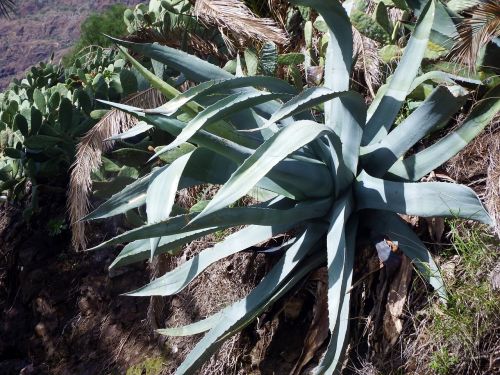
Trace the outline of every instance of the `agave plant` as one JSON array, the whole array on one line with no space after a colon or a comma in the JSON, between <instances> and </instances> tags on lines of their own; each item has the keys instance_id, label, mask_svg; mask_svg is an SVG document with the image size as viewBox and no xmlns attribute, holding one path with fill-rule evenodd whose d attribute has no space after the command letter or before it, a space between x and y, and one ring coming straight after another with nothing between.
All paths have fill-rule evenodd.
<instances>
[{"instance_id":1,"label":"agave plant","mask_svg":"<svg viewBox=\"0 0 500 375\"><path fill-rule=\"evenodd\" d=\"M182 93L144 68L122 48L124 54L170 101L161 107L149 110L118 104L113 105L176 137L175 141L157 151L155 156L171 161L123 189L87 216L86 220L102 219L146 205L147 224L119 235L93 249L129 241L110 267L114 268L153 257L163 253L176 254L182 245L208 234L231 227L246 226L147 285L128 294L132 296L165 296L177 293L214 262L286 232L295 234L282 245L283 256L249 295L211 316L187 326L162 329L160 333L168 335L189 335L208 331L177 370L179 374L191 373L215 352L224 340L246 326L314 269L326 263L328 268L328 306L330 341L316 372L332 374L340 365L348 328L349 295L346 291L351 283L356 239L374 234L390 236L444 298L445 291L437 268L424 244L397 214L455 217L475 220L491 225L492 221L474 192L467 187L451 183L418 181L459 151L486 126L500 109L499 88L495 88L471 112L461 126L424 150L407 157L407 152L421 139L447 121L463 104L462 98L453 96L445 86L437 87L429 97L397 127L392 126L407 95L421 82L434 77L454 85L457 78L437 71L417 77L433 23L435 4L432 0L424 8L398 67L388 84L382 87L373 103L368 107L359 93L348 90L353 56L351 26L343 6L338 1L294 0L296 4L314 7L328 24L330 39L327 52L324 86L298 92L286 82L270 77L235 77L222 69L178 50L154 44L139 44L116 40L120 44L180 72L188 79L199 84ZM202 210L171 216L177 190L205 183L222 185L214 197ZM232 204L256 189L262 198L259 203L241 208ZM145 129L142 125L129 131L135 134Z\"/></svg>"}]
</instances>

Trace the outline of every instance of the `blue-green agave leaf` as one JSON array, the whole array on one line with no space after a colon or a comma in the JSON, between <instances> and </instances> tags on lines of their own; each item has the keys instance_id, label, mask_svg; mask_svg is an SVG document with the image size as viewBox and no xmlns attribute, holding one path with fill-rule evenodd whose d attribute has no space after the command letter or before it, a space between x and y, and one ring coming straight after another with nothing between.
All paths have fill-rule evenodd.
<instances>
[{"instance_id":1,"label":"blue-green agave leaf","mask_svg":"<svg viewBox=\"0 0 500 375\"><path fill-rule=\"evenodd\" d=\"M214 227L232 227L242 225L265 225L270 226L291 223L296 223L323 216L328 209L331 199L318 199L320 200L307 201L299 203L294 206L290 207L290 202L287 203L288 207L283 209L268 208L263 205L255 206L226 208L195 221L192 220L199 214L193 213L172 217L160 223L146 225L126 232L104 242L90 250L95 250L115 244L142 239L148 239L152 237L159 237L178 234L180 232L185 232Z\"/></svg>"},{"instance_id":2,"label":"blue-green agave leaf","mask_svg":"<svg viewBox=\"0 0 500 375\"><path fill-rule=\"evenodd\" d=\"M415 30L410 39L401 59L391 80L383 98L368 122L364 131L362 143L364 145L380 141L389 131L407 95L411 85L420 67L428 42L431 28L433 23L435 10L435 4L434 0L430 0L424 9L417 23Z\"/></svg>"},{"instance_id":3,"label":"blue-green agave leaf","mask_svg":"<svg viewBox=\"0 0 500 375\"><path fill-rule=\"evenodd\" d=\"M398 247L402 250L404 254L410 258L421 274L430 285L432 285L442 299L446 300L446 289L439 270L426 246L422 242L412 229L396 214L388 211L374 210L367 210L363 215L363 220L370 229L376 232L387 236L392 240L398 242Z\"/></svg>"},{"instance_id":4,"label":"blue-green agave leaf","mask_svg":"<svg viewBox=\"0 0 500 375\"><path fill-rule=\"evenodd\" d=\"M293 124L283 128L261 146L236 170L228 181L217 193L208 205L195 220L198 220L225 207L241 198L261 179L277 164L289 154L312 141L321 136L332 131L320 124L310 121L297 121Z\"/></svg>"},{"instance_id":5,"label":"blue-green agave leaf","mask_svg":"<svg viewBox=\"0 0 500 375\"><path fill-rule=\"evenodd\" d=\"M186 166L195 150L178 158L174 162L157 174L150 180L146 196L146 204L147 224L153 224L168 219L172 210L181 177ZM151 259L154 255L161 237L150 238L151 252Z\"/></svg>"},{"instance_id":6,"label":"blue-green agave leaf","mask_svg":"<svg viewBox=\"0 0 500 375\"><path fill-rule=\"evenodd\" d=\"M280 260L252 292L245 298L222 310L220 322L210 330L197 344L177 370L176 374L192 373L219 348L223 340L246 326L276 298L275 292L291 277L293 281L292 286L306 275L302 272L310 267L299 267L297 272L291 272L305 259L324 232L324 227L313 226L308 228L286 252Z\"/></svg>"},{"instance_id":7,"label":"blue-green agave leaf","mask_svg":"<svg viewBox=\"0 0 500 375\"><path fill-rule=\"evenodd\" d=\"M409 180L414 181L418 180L448 160L462 150L473 139L493 120L500 110L500 84L488 92L485 96L473 109L458 129L450 133L431 146L401 161L397 161L389 170L387 176L392 179Z\"/></svg>"},{"instance_id":8,"label":"blue-green agave leaf","mask_svg":"<svg viewBox=\"0 0 500 375\"><path fill-rule=\"evenodd\" d=\"M355 195L358 210L369 208L374 209L386 210L398 213L426 217L438 216L449 217L457 217L475 220L491 225L493 221L472 189L462 185L440 182L407 183L390 181L376 178L369 175L364 171L358 177L355 186Z\"/></svg>"},{"instance_id":9,"label":"blue-green agave leaf","mask_svg":"<svg viewBox=\"0 0 500 375\"><path fill-rule=\"evenodd\" d=\"M399 125L394 129L384 138L380 142L374 143L361 149L363 165L370 174L377 177L383 176L388 169L415 144L436 127L440 126L443 122L447 122L456 111L458 111L463 103L463 99L455 98L444 86L436 87L426 100Z\"/></svg>"},{"instance_id":10,"label":"blue-green agave leaf","mask_svg":"<svg viewBox=\"0 0 500 375\"><path fill-rule=\"evenodd\" d=\"M175 269L162 276L155 279L145 286L127 294L130 296L151 296L155 295L162 296L172 295L179 292L183 289L196 277L212 264L226 257L248 248L256 245L290 229L291 225L284 225L275 226L250 226L242 229L237 232L232 234L214 246L204 250Z\"/></svg>"}]
</instances>

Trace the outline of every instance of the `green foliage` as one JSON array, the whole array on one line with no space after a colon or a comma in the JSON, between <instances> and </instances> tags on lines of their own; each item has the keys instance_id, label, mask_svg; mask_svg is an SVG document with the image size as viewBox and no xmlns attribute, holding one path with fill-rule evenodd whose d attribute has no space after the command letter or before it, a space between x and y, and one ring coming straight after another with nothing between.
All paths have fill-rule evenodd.
<instances>
[{"instance_id":1,"label":"green foliage","mask_svg":"<svg viewBox=\"0 0 500 375\"><path fill-rule=\"evenodd\" d=\"M78 59L72 67L66 69L51 63L44 63L32 68L23 80L14 80L6 91L0 94L0 192L4 193L8 199L19 200L28 192L26 184L32 185L32 201L26 211L27 218L36 212L38 206L36 190L38 184L48 183L54 186L64 183L70 166L74 159L76 144L81 136L91 128L97 121L89 115L93 110L105 107L95 99L117 100L137 90L137 81L134 74L124 67L125 61L118 58L115 53L101 52L83 64Z\"/></svg>"},{"instance_id":2,"label":"green foliage","mask_svg":"<svg viewBox=\"0 0 500 375\"><path fill-rule=\"evenodd\" d=\"M164 361L162 357L156 357L154 358L149 358L140 363L133 366L127 369L126 375L159 375L162 369L162 365Z\"/></svg>"},{"instance_id":3,"label":"green foliage","mask_svg":"<svg viewBox=\"0 0 500 375\"><path fill-rule=\"evenodd\" d=\"M147 224L119 235L97 246L95 250L118 243L129 242L113 262L112 268L150 258L163 253L176 254L182 245L206 235L242 225L246 226L147 285L128 294L134 296L171 295L177 293L214 262L294 229L292 237L280 246L285 252L269 273L248 296L205 319L187 326L162 329L162 334L183 335L207 332L177 370L178 374L192 373L217 350L223 340L244 328L311 271L326 262L328 269L328 294L330 342L316 372L331 374L341 365L348 329L349 295L346 291L351 282L357 236L385 235L396 241L443 299L446 295L439 272L426 247L397 214L471 218L491 225L491 220L475 193L465 186L435 182L419 182L422 171L434 169L465 146L499 111L498 87L489 92L464 124L444 139L448 152L427 149L416 154L416 164L405 163L407 153L421 139L447 121L461 107L461 98L453 96L447 87L439 87L394 128L395 123L408 94L426 80L438 78L448 82L450 90L462 80L444 73L418 76L434 20L435 2L431 1L426 5L390 82L381 87L373 103L368 107L361 95L349 89L353 47L350 21L340 3L320 0L296 0L297 4L314 7L324 20L330 40L325 56L325 86L309 88L291 96L294 89L285 82L265 77L235 77L219 67L175 49L155 44L140 44L117 40L119 44L168 66L198 84L181 94L170 84L161 80L124 51L133 66L171 101L158 109L146 111L118 103L113 105L177 139L155 154L153 160L189 143L197 147L184 150L180 157L128 185L84 219L101 219L146 207ZM192 209L189 213L173 214L175 191L206 183L223 185L207 205ZM234 203L253 191L254 187L267 192L268 199L247 207L235 207Z\"/></svg>"},{"instance_id":4,"label":"green foliage","mask_svg":"<svg viewBox=\"0 0 500 375\"><path fill-rule=\"evenodd\" d=\"M113 4L103 12L90 14L82 24L79 38L72 48L71 52L62 59L65 66L70 66L81 53L81 51L90 46L97 46L103 48L111 46L111 42L104 34L118 37L127 35L127 27L123 19L123 15L127 7L122 4Z\"/></svg>"},{"instance_id":5,"label":"green foliage","mask_svg":"<svg viewBox=\"0 0 500 375\"><path fill-rule=\"evenodd\" d=\"M436 374L441 375L445 375L450 374L451 370L459 361L456 355L449 353L447 349L441 349L433 354L432 359L429 365L430 369L432 369Z\"/></svg>"}]
</instances>

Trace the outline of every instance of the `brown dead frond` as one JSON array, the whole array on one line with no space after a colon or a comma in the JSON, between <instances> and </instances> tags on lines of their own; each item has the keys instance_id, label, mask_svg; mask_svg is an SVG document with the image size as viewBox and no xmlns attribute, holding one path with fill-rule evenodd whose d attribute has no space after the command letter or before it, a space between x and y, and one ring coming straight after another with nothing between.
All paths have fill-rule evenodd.
<instances>
[{"instance_id":1,"label":"brown dead frond","mask_svg":"<svg viewBox=\"0 0 500 375\"><path fill-rule=\"evenodd\" d=\"M99 168L101 164L101 154L107 152L112 149L114 142L105 142L105 140L129 129L137 123L137 119L121 111L114 109L106 114L81 140L77 147L76 157L71 172L68 196L67 201L72 229L72 245L77 250L82 250L86 248L85 227L84 223L78 221L88 213L90 206L89 197L92 186L91 174ZM137 93L125 100L123 103L143 108L153 108L161 105L164 101L160 93L154 89L150 89Z\"/></svg>"},{"instance_id":2,"label":"brown dead frond","mask_svg":"<svg viewBox=\"0 0 500 375\"><path fill-rule=\"evenodd\" d=\"M455 39L455 44L450 54L454 60L469 67L470 71L475 71L477 59L480 49L495 37L500 35L500 2L497 0L483 0L476 6L465 12L465 17L458 25L457 29L458 33Z\"/></svg>"},{"instance_id":3,"label":"brown dead frond","mask_svg":"<svg viewBox=\"0 0 500 375\"><path fill-rule=\"evenodd\" d=\"M222 35L230 32L234 38L245 40L273 41L278 44L283 45L287 43L288 39L285 31L277 25L274 20L267 18L258 18L242 1L236 0L197 0L195 4L194 13L200 20L208 24L219 28Z\"/></svg>"},{"instance_id":4,"label":"brown dead frond","mask_svg":"<svg viewBox=\"0 0 500 375\"><path fill-rule=\"evenodd\" d=\"M212 40L208 34L202 37L186 30L168 30L168 33L162 32L152 28L145 27L138 30L133 34L126 37L125 39L136 43L156 43L178 49L182 48L185 40L187 44L187 52L194 54L197 56L202 58L215 57L222 61L225 61L231 57L220 48L212 37Z\"/></svg>"},{"instance_id":5,"label":"brown dead frond","mask_svg":"<svg viewBox=\"0 0 500 375\"><path fill-rule=\"evenodd\" d=\"M364 36L356 29L352 27L353 35L353 40L354 52L358 57L356 62L355 69L363 73L364 79L371 96L374 98L376 89L381 85L382 69L380 69L381 61L378 52L378 46L376 42L371 39Z\"/></svg>"}]
</instances>

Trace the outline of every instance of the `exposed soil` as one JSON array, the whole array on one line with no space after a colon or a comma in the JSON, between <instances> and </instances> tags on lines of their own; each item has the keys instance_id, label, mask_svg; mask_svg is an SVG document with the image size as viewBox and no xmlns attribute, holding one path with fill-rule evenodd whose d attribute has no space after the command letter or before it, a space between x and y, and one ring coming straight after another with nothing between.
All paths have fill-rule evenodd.
<instances>
[{"instance_id":1,"label":"exposed soil","mask_svg":"<svg viewBox=\"0 0 500 375\"><path fill-rule=\"evenodd\" d=\"M90 253L74 253L70 251L69 232L64 230L60 235L48 236L47 219L64 211L64 196L43 207L44 216L37 218L28 226L23 222L20 209L12 206L0 206L0 251L1 255L0 286L0 374L39 374L83 374L122 373L133 364L139 362L146 356L152 357L161 354L144 323L148 300L123 297L119 294L127 291L131 285L145 282L148 274L143 265L125 268L121 273L109 276L106 268L113 259L113 250Z\"/></svg>"}]
</instances>

